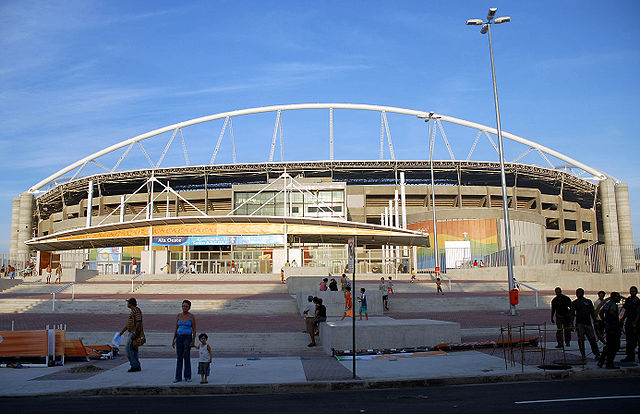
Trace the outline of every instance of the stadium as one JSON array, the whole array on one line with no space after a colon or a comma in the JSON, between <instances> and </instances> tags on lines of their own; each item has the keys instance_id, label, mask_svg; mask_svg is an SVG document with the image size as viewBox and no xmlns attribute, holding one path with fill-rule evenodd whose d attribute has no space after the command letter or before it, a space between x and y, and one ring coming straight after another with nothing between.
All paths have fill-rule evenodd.
<instances>
[{"instance_id":1,"label":"stadium","mask_svg":"<svg viewBox=\"0 0 640 414\"><path fill-rule=\"evenodd\" d=\"M78 160L32 186L13 200L10 258L15 263L33 262L39 271L59 263L66 269L85 265L102 273L131 273L134 259L146 273L175 273L190 265L197 273L279 273L283 266L323 267L340 274L347 266L346 242L356 239L357 251L356 271L364 273L389 273L482 266L505 266L505 246L501 179L495 128L434 112L373 105L328 103L268 106L220 113L174 124L126 139ZM608 174L523 137L504 131L503 136L520 154L505 163L513 261L515 266L559 264L563 270L592 273L625 273L637 271L627 184ZM322 160L284 161L283 118L302 111L328 116L326 140L329 156ZM367 112L379 130L379 159L334 160L334 113ZM237 162L233 125L255 116L271 117L269 157L263 162ZM406 160L396 159L389 118L400 117L424 133L414 152L427 155ZM216 123L220 128L214 151L197 146L196 153L211 152L210 162L192 166L186 138L192 128ZM462 159L453 155L453 131L471 136L468 154ZM435 144L448 153L449 159L433 159ZM222 145L230 146L228 161L220 162ZM545 166L523 160L536 154ZM136 152L144 164L128 163ZM150 156L152 144L157 147L155 160ZM169 153L184 156L169 162ZM485 145L490 152L480 153L480 145ZM280 148L280 161L274 161Z\"/></svg>"}]
</instances>

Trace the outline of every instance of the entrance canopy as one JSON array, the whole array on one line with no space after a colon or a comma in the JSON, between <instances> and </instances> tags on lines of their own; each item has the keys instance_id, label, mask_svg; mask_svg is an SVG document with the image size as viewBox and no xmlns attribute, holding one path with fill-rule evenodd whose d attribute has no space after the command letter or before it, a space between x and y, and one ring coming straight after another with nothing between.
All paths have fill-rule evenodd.
<instances>
[{"instance_id":1,"label":"entrance canopy","mask_svg":"<svg viewBox=\"0 0 640 414\"><path fill-rule=\"evenodd\" d=\"M248 236L285 236L290 243L347 244L349 238L356 237L359 245L430 246L428 234L416 231L372 224L332 219L261 216L193 216L189 217L173 217L115 223L64 231L36 238L25 242L32 248L42 251L52 251L109 247L138 246L148 245L151 237L154 245L170 245L183 243L172 243L169 238L176 238L175 241L188 237L205 236L228 236L229 244L244 244L237 240L247 240ZM209 237L213 244L221 244L214 241L224 239L219 237ZM276 243L285 237L272 237ZM265 240L265 237L259 237L254 240Z\"/></svg>"}]
</instances>

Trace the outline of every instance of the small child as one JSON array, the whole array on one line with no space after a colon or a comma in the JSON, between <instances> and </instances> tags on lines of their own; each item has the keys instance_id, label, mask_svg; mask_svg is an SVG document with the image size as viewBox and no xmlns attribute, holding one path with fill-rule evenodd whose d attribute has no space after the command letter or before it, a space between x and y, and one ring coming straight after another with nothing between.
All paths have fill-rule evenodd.
<instances>
[{"instance_id":1,"label":"small child","mask_svg":"<svg viewBox=\"0 0 640 414\"><path fill-rule=\"evenodd\" d=\"M345 289L344 298L345 296L345 309L342 317L341 320L344 320L346 316L353 317L353 305L351 292L351 288L352 287L349 286L345 287Z\"/></svg>"},{"instance_id":2,"label":"small child","mask_svg":"<svg viewBox=\"0 0 640 414\"><path fill-rule=\"evenodd\" d=\"M439 277L437 278L436 279L437 293L442 293L440 294L444 295L441 285L441 280Z\"/></svg>"},{"instance_id":3,"label":"small child","mask_svg":"<svg viewBox=\"0 0 640 414\"><path fill-rule=\"evenodd\" d=\"M201 333L198 337L200 344L195 346L199 351L198 366L198 374L201 375L201 380L200 384L204 384L208 383L208 377L210 374L210 367L212 360L212 351L211 347L207 344L208 336L206 333Z\"/></svg>"},{"instance_id":4,"label":"small child","mask_svg":"<svg viewBox=\"0 0 640 414\"><path fill-rule=\"evenodd\" d=\"M366 320L368 320L367 301L366 295L365 292L365 288L361 288L360 290L361 294L359 298L358 296L358 301L362 303L361 304L359 310L359 320L362 320L362 313L364 313L366 318Z\"/></svg>"},{"instance_id":5,"label":"small child","mask_svg":"<svg viewBox=\"0 0 640 414\"><path fill-rule=\"evenodd\" d=\"M411 276L410 283L414 283L416 279L416 276L415 269L412 269L411 272Z\"/></svg>"},{"instance_id":6,"label":"small child","mask_svg":"<svg viewBox=\"0 0 640 414\"><path fill-rule=\"evenodd\" d=\"M393 287L392 277L390 276L389 275L387 285L388 295L392 295L394 294Z\"/></svg>"}]
</instances>

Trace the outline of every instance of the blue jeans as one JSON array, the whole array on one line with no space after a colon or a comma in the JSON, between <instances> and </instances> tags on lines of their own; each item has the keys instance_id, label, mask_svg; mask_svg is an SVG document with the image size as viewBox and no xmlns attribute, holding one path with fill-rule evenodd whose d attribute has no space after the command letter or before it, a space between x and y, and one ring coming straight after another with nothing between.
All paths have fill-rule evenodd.
<instances>
[{"instance_id":1,"label":"blue jeans","mask_svg":"<svg viewBox=\"0 0 640 414\"><path fill-rule=\"evenodd\" d=\"M177 358L175 379L179 381L182 379L182 375L183 363L184 363L184 380L191 380L190 350L190 346L192 339L192 334L181 334L176 336L176 348Z\"/></svg>"},{"instance_id":2,"label":"blue jeans","mask_svg":"<svg viewBox=\"0 0 640 414\"><path fill-rule=\"evenodd\" d=\"M138 353L138 348L132 346L132 339L131 334L129 334L126 345L126 349L127 357L131 366L131 368L140 368L140 363Z\"/></svg>"}]
</instances>

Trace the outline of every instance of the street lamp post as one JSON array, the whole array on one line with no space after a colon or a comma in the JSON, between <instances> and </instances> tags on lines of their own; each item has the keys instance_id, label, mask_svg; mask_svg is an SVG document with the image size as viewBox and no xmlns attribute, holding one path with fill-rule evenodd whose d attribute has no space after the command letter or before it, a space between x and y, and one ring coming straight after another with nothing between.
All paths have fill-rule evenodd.
<instances>
[{"instance_id":1,"label":"street lamp post","mask_svg":"<svg viewBox=\"0 0 640 414\"><path fill-rule=\"evenodd\" d=\"M505 23L510 21L510 17L502 17L494 18L498 8L490 8L487 17L486 21L479 19L471 19L466 22L467 25L482 25L481 32L483 34L488 33L490 57L491 65L495 108L499 148L500 167L504 218L505 241L507 265L509 291L515 288L513 268L513 261L511 249L511 237L509 216L505 172L504 163L503 142L496 81L491 32L491 25ZM510 302L510 315L517 315L516 306Z\"/></svg>"}]
</instances>

